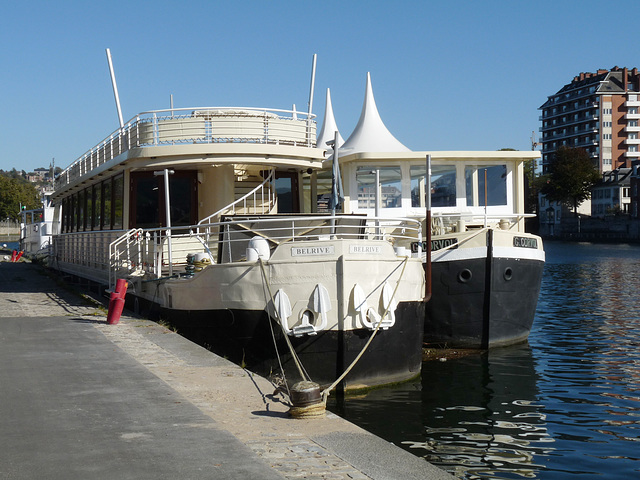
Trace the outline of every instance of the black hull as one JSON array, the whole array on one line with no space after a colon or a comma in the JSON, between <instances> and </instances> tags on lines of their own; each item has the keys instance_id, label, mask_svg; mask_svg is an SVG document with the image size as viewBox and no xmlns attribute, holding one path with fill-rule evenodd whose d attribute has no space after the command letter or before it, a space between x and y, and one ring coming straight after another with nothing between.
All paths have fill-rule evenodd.
<instances>
[{"instance_id":1,"label":"black hull","mask_svg":"<svg viewBox=\"0 0 640 480\"><path fill-rule=\"evenodd\" d=\"M425 330L425 345L434 347L483 349L514 344L526 341L532 326L537 304L544 265L544 261L518 258L480 258L432 262L432 298L426 305Z\"/></svg>"},{"instance_id":2,"label":"black hull","mask_svg":"<svg viewBox=\"0 0 640 480\"><path fill-rule=\"evenodd\" d=\"M203 311L179 311L164 309L160 312L183 336L263 376L281 373L272 335L271 322L278 350L288 383L292 385L301 379L285 341L284 334L275 322L270 321L265 311L233 310ZM388 330L379 330L366 352L345 379L342 386L345 390L374 387L408 380L419 375L422 361L422 334L424 326L424 304L420 302L402 302L396 309L396 324ZM317 334L289 338L301 362L312 381L324 386L332 384L360 352L373 332L364 329L349 331L325 331Z\"/></svg>"}]
</instances>

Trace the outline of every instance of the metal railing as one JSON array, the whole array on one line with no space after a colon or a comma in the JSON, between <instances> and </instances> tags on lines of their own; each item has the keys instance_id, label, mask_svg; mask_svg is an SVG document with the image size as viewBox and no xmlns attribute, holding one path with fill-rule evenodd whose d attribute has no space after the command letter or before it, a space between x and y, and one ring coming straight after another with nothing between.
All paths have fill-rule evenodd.
<instances>
[{"instance_id":1,"label":"metal railing","mask_svg":"<svg viewBox=\"0 0 640 480\"><path fill-rule=\"evenodd\" d=\"M241 209L243 213L265 215L271 213L275 205L276 195L275 190L273 187L273 182L275 178L275 170L272 169L262 183L258 185L253 189L227 206L199 221L197 225L202 225L214 222L219 219L221 215L226 214L234 215Z\"/></svg>"},{"instance_id":2,"label":"metal railing","mask_svg":"<svg viewBox=\"0 0 640 480\"><path fill-rule=\"evenodd\" d=\"M195 225L190 227L183 227L129 230L110 243L102 263L109 266L109 286L113 289L117 278L142 277L146 280L154 280L184 274L188 255L199 253L207 257L210 263L228 263L246 261L246 254L249 243L256 236L266 240L271 249L286 243L293 244L304 241L328 241L337 239L378 240L407 245L422 241L422 225L419 220L403 218L394 219L347 215L312 215L308 216L244 216L221 222ZM219 233L215 238L207 233L212 229Z\"/></svg>"},{"instance_id":3,"label":"metal railing","mask_svg":"<svg viewBox=\"0 0 640 480\"><path fill-rule=\"evenodd\" d=\"M93 170L110 161L132 148L163 145L193 144L235 143L281 144L298 146L315 147L316 131L315 115L296 111L275 109L228 107L205 107L160 110L144 112L137 115L77 159L56 177L56 188L64 187L74 181L87 175Z\"/></svg>"}]
</instances>

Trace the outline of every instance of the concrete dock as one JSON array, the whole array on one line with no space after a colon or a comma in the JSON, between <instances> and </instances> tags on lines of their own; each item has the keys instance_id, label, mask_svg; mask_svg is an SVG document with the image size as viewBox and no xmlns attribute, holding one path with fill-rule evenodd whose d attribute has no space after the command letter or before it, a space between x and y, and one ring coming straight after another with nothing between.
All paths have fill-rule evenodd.
<instances>
[{"instance_id":1,"label":"concrete dock","mask_svg":"<svg viewBox=\"0 0 640 480\"><path fill-rule=\"evenodd\" d=\"M325 418L300 420L288 417L286 400L269 381L237 366L156 323L124 315L118 325L107 325L105 309L67 288L39 266L26 262L16 263L0 262L0 467L0 478L13 479L271 479L450 479L454 477L399 448L328 412Z\"/></svg>"}]
</instances>

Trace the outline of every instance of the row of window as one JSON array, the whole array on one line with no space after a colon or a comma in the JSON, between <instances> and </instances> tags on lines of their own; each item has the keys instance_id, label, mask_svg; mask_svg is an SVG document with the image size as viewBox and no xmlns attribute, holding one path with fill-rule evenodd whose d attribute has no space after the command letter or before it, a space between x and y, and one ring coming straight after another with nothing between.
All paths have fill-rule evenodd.
<instances>
[{"instance_id":1,"label":"row of window","mask_svg":"<svg viewBox=\"0 0 640 480\"><path fill-rule=\"evenodd\" d=\"M559 119L555 119L543 122L543 127L551 127L556 125L560 125L572 122L575 122L588 119L595 118L599 117L599 112L596 108L596 110L587 110L581 113L581 112L576 113L570 116L564 116Z\"/></svg>"},{"instance_id":2,"label":"row of window","mask_svg":"<svg viewBox=\"0 0 640 480\"><path fill-rule=\"evenodd\" d=\"M86 188L62 200L62 233L86 231L115 230L123 229L124 178L121 174Z\"/></svg>"},{"instance_id":3,"label":"row of window","mask_svg":"<svg viewBox=\"0 0 640 480\"><path fill-rule=\"evenodd\" d=\"M465 189L467 206L494 206L507 205L506 164L487 167L471 166L465 167ZM430 190L432 207L455 207L457 195L456 186L456 167L435 165L432 169ZM380 194L380 204L382 208L401 207L402 191L402 176L400 167L382 167L377 170L381 187ZM358 201L358 208L374 208L376 197L376 172L369 167L359 167L357 171ZM427 190L425 186L426 178L426 165L411 165L410 173L411 207L424 207Z\"/></svg>"}]
</instances>

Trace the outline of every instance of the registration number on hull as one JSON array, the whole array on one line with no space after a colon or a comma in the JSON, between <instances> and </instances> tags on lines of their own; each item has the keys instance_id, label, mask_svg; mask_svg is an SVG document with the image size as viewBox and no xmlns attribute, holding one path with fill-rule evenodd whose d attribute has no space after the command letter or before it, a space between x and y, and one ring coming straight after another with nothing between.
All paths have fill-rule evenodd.
<instances>
[{"instance_id":1,"label":"registration number on hull","mask_svg":"<svg viewBox=\"0 0 640 480\"><path fill-rule=\"evenodd\" d=\"M527 248L538 249L537 239L528 237L522 237L515 236L513 239L513 247Z\"/></svg>"}]
</instances>

